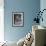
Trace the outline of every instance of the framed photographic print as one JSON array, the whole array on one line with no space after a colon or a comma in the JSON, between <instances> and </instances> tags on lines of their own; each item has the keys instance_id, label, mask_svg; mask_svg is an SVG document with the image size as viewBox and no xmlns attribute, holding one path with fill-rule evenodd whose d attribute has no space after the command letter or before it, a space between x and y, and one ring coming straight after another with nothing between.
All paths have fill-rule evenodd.
<instances>
[{"instance_id":1,"label":"framed photographic print","mask_svg":"<svg viewBox=\"0 0 46 46\"><path fill-rule=\"evenodd\" d=\"M21 27L19 26L23 27L24 25L24 12L12 12L12 26L17 27Z\"/></svg>"}]
</instances>

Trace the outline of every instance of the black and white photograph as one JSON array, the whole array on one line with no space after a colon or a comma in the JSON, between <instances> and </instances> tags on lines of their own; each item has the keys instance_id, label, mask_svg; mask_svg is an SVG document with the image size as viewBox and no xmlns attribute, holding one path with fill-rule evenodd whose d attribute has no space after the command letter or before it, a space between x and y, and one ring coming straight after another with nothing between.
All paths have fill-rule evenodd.
<instances>
[{"instance_id":1,"label":"black and white photograph","mask_svg":"<svg viewBox=\"0 0 46 46\"><path fill-rule=\"evenodd\" d=\"M13 12L12 15L12 22L13 26L24 26L24 12Z\"/></svg>"}]
</instances>

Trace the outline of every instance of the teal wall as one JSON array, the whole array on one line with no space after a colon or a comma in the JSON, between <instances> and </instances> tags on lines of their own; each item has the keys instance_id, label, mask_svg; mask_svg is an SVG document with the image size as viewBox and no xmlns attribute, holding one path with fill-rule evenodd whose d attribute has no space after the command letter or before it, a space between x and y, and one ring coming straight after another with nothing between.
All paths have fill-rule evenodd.
<instances>
[{"instance_id":1,"label":"teal wall","mask_svg":"<svg viewBox=\"0 0 46 46\"><path fill-rule=\"evenodd\" d=\"M36 18L36 16L35 12L40 11L37 9L40 9L40 0L4 0L4 37L5 35L4 39L8 41L17 41L21 38L25 36L30 30L31 32L32 26L32 22L34 18L35 16ZM13 10L15 13L16 11L20 12L24 12L24 27L12 27L12 14Z\"/></svg>"}]
</instances>

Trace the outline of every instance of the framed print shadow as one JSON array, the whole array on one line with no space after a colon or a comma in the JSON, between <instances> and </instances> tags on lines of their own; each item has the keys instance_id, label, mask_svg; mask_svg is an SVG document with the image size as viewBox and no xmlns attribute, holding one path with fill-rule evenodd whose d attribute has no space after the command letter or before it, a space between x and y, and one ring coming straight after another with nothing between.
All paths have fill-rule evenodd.
<instances>
[{"instance_id":1,"label":"framed print shadow","mask_svg":"<svg viewBox=\"0 0 46 46\"><path fill-rule=\"evenodd\" d=\"M24 12L12 12L12 26L15 27L23 27L24 25Z\"/></svg>"}]
</instances>

